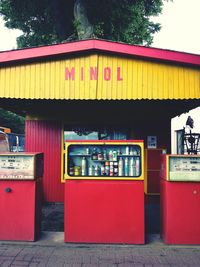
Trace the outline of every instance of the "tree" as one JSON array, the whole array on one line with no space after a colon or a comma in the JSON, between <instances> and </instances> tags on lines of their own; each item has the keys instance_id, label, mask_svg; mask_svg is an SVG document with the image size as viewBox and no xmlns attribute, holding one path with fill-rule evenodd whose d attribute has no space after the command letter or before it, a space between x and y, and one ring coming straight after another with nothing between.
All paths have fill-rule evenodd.
<instances>
[{"instance_id":1,"label":"tree","mask_svg":"<svg viewBox=\"0 0 200 267\"><path fill-rule=\"evenodd\" d=\"M19 48L33 46L49 44L70 40L93 38L101 38L135 44L151 45L154 33L160 30L160 24L151 22L150 17L158 15L162 11L163 0L94 0L34 0L30 1L24 0L0 0L0 12L6 22L5 25L9 28L14 28L22 30L23 34L18 38L17 42Z\"/></svg>"},{"instance_id":2,"label":"tree","mask_svg":"<svg viewBox=\"0 0 200 267\"><path fill-rule=\"evenodd\" d=\"M0 108L0 125L1 127L5 127L10 128L12 132L17 133L24 133L25 122L25 118L15 114L15 113L9 111L3 110L5 109Z\"/></svg>"}]
</instances>

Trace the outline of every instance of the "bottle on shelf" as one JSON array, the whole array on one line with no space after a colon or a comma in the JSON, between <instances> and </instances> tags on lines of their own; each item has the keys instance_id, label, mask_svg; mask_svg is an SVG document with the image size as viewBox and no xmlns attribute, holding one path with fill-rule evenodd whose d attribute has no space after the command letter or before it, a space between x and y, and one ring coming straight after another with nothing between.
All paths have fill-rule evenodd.
<instances>
[{"instance_id":1,"label":"bottle on shelf","mask_svg":"<svg viewBox=\"0 0 200 267\"><path fill-rule=\"evenodd\" d=\"M99 176L99 166L97 164L94 169L94 176Z\"/></svg>"},{"instance_id":2,"label":"bottle on shelf","mask_svg":"<svg viewBox=\"0 0 200 267\"><path fill-rule=\"evenodd\" d=\"M114 174L114 168L113 161L110 162L110 167L109 176L113 176Z\"/></svg>"},{"instance_id":3,"label":"bottle on shelf","mask_svg":"<svg viewBox=\"0 0 200 267\"><path fill-rule=\"evenodd\" d=\"M105 175L108 176L109 176L110 172L110 165L109 161L106 161L105 164Z\"/></svg>"},{"instance_id":4,"label":"bottle on shelf","mask_svg":"<svg viewBox=\"0 0 200 267\"><path fill-rule=\"evenodd\" d=\"M139 176L140 174L140 159L138 158L137 157L135 161L137 162L135 162L136 172L136 176Z\"/></svg>"},{"instance_id":5,"label":"bottle on shelf","mask_svg":"<svg viewBox=\"0 0 200 267\"><path fill-rule=\"evenodd\" d=\"M68 168L69 172L69 175L72 176L74 175L74 164L72 160L71 161L70 159Z\"/></svg>"},{"instance_id":6,"label":"bottle on shelf","mask_svg":"<svg viewBox=\"0 0 200 267\"><path fill-rule=\"evenodd\" d=\"M107 160L107 153L105 149L103 152L103 160Z\"/></svg>"},{"instance_id":7,"label":"bottle on shelf","mask_svg":"<svg viewBox=\"0 0 200 267\"><path fill-rule=\"evenodd\" d=\"M88 169L88 174L89 176L93 176L94 174L94 166L90 165Z\"/></svg>"},{"instance_id":8,"label":"bottle on shelf","mask_svg":"<svg viewBox=\"0 0 200 267\"><path fill-rule=\"evenodd\" d=\"M97 158L100 162L101 161L103 160L103 154L100 150L97 154Z\"/></svg>"},{"instance_id":9,"label":"bottle on shelf","mask_svg":"<svg viewBox=\"0 0 200 267\"><path fill-rule=\"evenodd\" d=\"M128 157L125 157L124 164L124 174L125 176L129 176L129 161Z\"/></svg>"},{"instance_id":10,"label":"bottle on shelf","mask_svg":"<svg viewBox=\"0 0 200 267\"><path fill-rule=\"evenodd\" d=\"M113 161L113 152L114 151L110 150L108 156L109 161Z\"/></svg>"},{"instance_id":11,"label":"bottle on shelf","mask_svg":"<svg viewBox=\"0 0 200 267\"><path fill-rule=\"evenodd\" d=\"M118 169L118 176L123 176L124 174L124 163L122 157L119 158Z\"/></svg>"},{"instance_id":12,"label":"bottle on shelf","mask_svg":"<svg viewBox=\"0 0 200 267\"><path fill-rule=\"evenodd\" d=\"M119 148L117 151L117 156L120 156L122 154Z\"/></svg>"},{"instance_id":13,"label":"bottle on shelf","mask_svg":"<svg viewBox=\"0 0 200 267\"><path fill-rule=\"evenodd\" d=\"M117 151L115 150L113 150L113 161L117 161Z\"/></svg>"},{"instance_id":14,"label":"bottle on shelf","mask_svg":"<svg viewBox=\"0 0 200 267\"><path fill-rule=\"evenodd\" d=\"M100 174L101 176L105 176L105 166L103 165L101 165L100 170L101 171Z\"/></svg>"},{"instance_id":15,"label":"bottle on shelf","mask_svg":"<svg viewBox=\"0 0 200 267\"><path fill-rule=\"evenodd\" d=\"M129 146L126 146L125 151L125 155L129 155Z\"/></svg>"},{"instance_id":16,"label":"bottle on shelf","mask_svg":"<svg viewBox=\"0 0 200 267\"><path fill-rule=\"evenodd\" d=\"M81 161L81 175L83 176L87 176L87 161L85 157L83 157Z\"/></svg>"},{"instance_id":17,"label":"bottle on shelf","mask_svg":"<svg viewBox=\"0 0 200 267\"><path fill-rule=\"evenodd\" d=\"M134 155L134 151L135 152L133 148L130 148L130 155Z\"/></svg>"},{"instance_id":18,"label":"bottle on shelf","mask_svg":"<svg viewBox=\"0 0 200 267\"><path fill-rule=\"evenodd\" d=\"M114 161L114 165L113 163L114 167L114 176L118 176L118 161Z\"/></svg>"},{"instance_id":19,"label":"bottle on shelf","mask_svg":"<svg viewBox=\"0 0 200 267\"><path fill-rule=\"evenodd\" d=\"M93 148L92 156L92 160L97 160L98 158L97 149L95 148Z\"/></svg>"},{"instance_id":20,"label":"bottle on shelf","mask_svg":"<svg viewBox=\"0 0 200 267\"><path fill-rule=\"evenodd\" d=\"M79 166L74 166L74 176L80 176L81 174L81 167Z\"/></svg>"},{"instance_id":21,"label":"bottle on shelf","mask_svg":"<svg viewBox=\"0 0 200 267\"><path fill-rule=\"evenodd\" d=\"M129 160L129 176L133 177L134 175L135 177L135 161L133 157L132 156Z\"/></svg>"}]
</instances>

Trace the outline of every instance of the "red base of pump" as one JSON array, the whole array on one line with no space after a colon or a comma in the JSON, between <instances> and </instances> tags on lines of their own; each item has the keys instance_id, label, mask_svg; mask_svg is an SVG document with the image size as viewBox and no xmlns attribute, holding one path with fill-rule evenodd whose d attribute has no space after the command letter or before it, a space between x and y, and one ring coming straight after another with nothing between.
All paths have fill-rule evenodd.
<instances>
[{"instance_id":1,"label":"red base of pump","mask_svg":"<svg viewBox=\"0 0 200 267\"><path fill-rule=\"evenodd\" d=\"M40 191L39 183L39 179L36 181L0 181L0 240L21 241L33 241L37 238L40 231L40 225L41 217L40 219L41 211Z\"/></svg>"},{"instance_id":2,"label":"red base of pump","mask_svg":"<svg viewBox=\"0 0 200 267\"><path fill-rule=\"evenodd\" d=\"M74 181L70 180L65 182L65 196L64 209L65 213L64 224L65 229L64 238L64 242L102 243L114 243L137 244L144 244L144 186L143 181L99 181L95 180L89 181Z\"/></svg>"},{"instance_id":3,"label":"red base of pump","mask_svg":"<svg viewBox=\"0 0 200 267\"><path fill-rule=\"evenodd\" d=\"M161 193L160 197L161 201L161 232L163 240L166 244L200 244L200 183L188 182L171 182L161 179Z\"/></svg>"}]
</instances>

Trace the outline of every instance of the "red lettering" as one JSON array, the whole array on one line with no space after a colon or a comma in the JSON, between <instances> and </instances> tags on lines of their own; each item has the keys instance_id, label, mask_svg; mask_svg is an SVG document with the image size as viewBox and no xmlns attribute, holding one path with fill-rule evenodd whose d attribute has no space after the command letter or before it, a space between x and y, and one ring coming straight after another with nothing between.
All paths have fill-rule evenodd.
<instances>
[{"instance_id":1,"label":"red lettering","mask_svg":"<svg viewBox=\"0 0 200 267\"><path fill-rule=\"evenodd\" d=\"M105 67L107 68L104 68L104 79L105 81L109 81L111 78L111 69L109 67Z\"/></svg>"},{"instance_id":2,"label":"red lettering","mask_svg":"<svg viewBox=\"0 0 200 267\"><path fill-rule=\"evenodd\" d=\"M90 80L97 80L98 72L97 67L90 67Z\"/></svg>"},{"instance_id":3,"label":"red lettering","mask_svg":"<svg viewBox=\"0 0 200 267\"><path fill-rule=\"evenodd\" d=\"M121 76L121 68L119 67L117 67L117 81L122 81L123 79Z\"/></svg>"},{"instance_id":4,"label":"red lettering","mask_svg":"<svg viewBox=\"0 0 200 267\"><path fill-rule=\"evenodd\" d=\"M68 80L74 80L75 78L75 67L72 67L70 71L68 67L66 67L65 72L65 79Z\"/></svg>"},{"instance_id":5,"label":"red lettering","mask_svg":"<svg viewBox=\"0 0 200 267\"><path fill-rule=\"evenodd\" d=\"M72 68L66 67L65 70L65 80L69 80L74 81L75 79L75 67L70 67ZM89 67L89 75L90 80L98 80L98 67ZM106 81L110 81L112 77L112 71L111 67L105 67L103 70L103 79ZM116 73L116 80L119 81L123 81L123 75L122 77L121 67L118 67L115 69ZM85 69L84 67L80 67L80 71L79 78L82 82L83 81L85 80Z\"/></svg>"}]
</instances>

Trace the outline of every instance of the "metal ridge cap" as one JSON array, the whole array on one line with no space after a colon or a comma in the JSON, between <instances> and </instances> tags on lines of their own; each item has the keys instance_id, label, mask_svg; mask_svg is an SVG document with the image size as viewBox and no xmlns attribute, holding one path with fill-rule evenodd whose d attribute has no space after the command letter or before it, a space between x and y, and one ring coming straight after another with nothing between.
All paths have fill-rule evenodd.
<instances>
[{"instance_id":1,"label":"metal ridge cap","mask_svg":"<svg viewBox=\"0 0 200 267\"><path fill-rule=\"evenodd\" d=\"M105 40L97 39L87 39L89 40L84 40L72 42L56 44L44 46L34 47L0 52L0 63L6 63L18 61L31 60L38 58L52 57L55 56L94 50L95 51L107 52L138 57L151 60L155 60L173 62L193 65L200 66L200 55L192 54L188 53L169 50L157 48L133 45Z\"/></svg>"},{"instance_id":2,"label":"metal ridge cap","mask_svg":"<svg viewBox=\"0 0 200 267\"><path fill-rule=\"evenodd\" d=\"M59 55L77 52L90 50L94 46L92 40L85 40L83 41L56 44L43 46L25 48L7 51L4 51L0 52L0 63L4 63L8 62L19 61L27 60L36 58L40 58Z\"/></svg>"},{"instance_id":3,"label":"metal ridge cap","mask_svg":"<svg viewBox=\"0 0 200 267\"><path fill-rule=\"evenodd\" d=\"M102 42L96 42L95 44L95 48L102 51L112 52L144 58L149 59L172 62L189 64L193 65L200 66L200 55L196 54L189 53L170 50L152 47L143 46L126 44L125 43L109 42L105 40L102 44Z\"/></svg>"}]
</instances>

